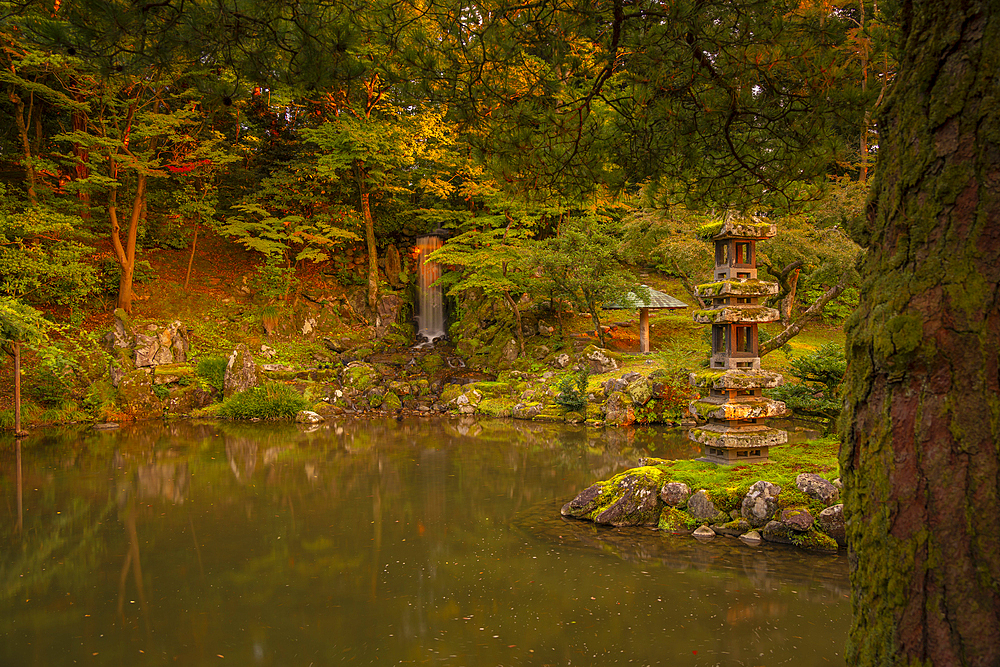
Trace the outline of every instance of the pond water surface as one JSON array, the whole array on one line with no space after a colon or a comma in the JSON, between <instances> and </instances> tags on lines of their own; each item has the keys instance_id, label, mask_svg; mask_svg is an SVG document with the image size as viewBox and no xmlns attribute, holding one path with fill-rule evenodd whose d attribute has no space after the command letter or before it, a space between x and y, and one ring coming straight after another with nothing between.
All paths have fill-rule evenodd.
<instances>
[{"instance_id":1,"label":"pond water surface","mask_svg":"<svg viewBox=\"0 0 1000 667\"><path fill-rule=\"evenodd\" d=\"M850 617L846 555L813 555L778 546L749 547L730 537L704 543L647 529L611 529L560 517L558 508L590 483L636 464L638 457L689 458L698 452L677 430L605 430L496 421L389 419L326 423L312 430L296 425L205 423L140 424L113 431L73 430L38 432L22 441L19 458L11 437L0 441L0 665L315 665L355 664L532 665L840 665Z\"/></svg>"}]
</instances>

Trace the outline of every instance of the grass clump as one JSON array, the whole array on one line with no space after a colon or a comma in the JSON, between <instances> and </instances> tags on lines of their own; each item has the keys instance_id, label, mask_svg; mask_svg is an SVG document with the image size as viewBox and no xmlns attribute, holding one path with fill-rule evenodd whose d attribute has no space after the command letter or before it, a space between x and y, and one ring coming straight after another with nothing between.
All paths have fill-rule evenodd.
<instances>
[{"instance_id":1,"label":"grass clump","mask_svg":"<svg viewBox=\"0 0 1000 667\"><path fill-rule=\"evenodd\" d=\"M275 382L270 382L233 395L224 401L219 408L218 416L225 419L242 420L258 419L263 420L293 419L298 412L309 407L308 401L297 392L293 387Z\"/></svg>"},{"instance_id":2,"label":"grass clump","mask_svg":"<svg viewBox=\"0 0 1000 667\"><path fill-rule=\"evenodd\" d=\"M223 391L225 372L229 361L225 357L217 356L210 356L199 359L196 369L196 375L219 392Z\"/></svg>"}]
</instances>

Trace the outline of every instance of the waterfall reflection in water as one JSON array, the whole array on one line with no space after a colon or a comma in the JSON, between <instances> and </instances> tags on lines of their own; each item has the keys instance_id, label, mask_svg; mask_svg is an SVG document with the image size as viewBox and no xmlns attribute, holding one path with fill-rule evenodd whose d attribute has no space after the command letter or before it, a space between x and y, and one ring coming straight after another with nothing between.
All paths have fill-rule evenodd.
<instances>
[{"instance_id":1,"label":"waterfall reflection in water","mask_svg":"<svg viewBox=\"0 0 1000 667\"><path fill-rule=\"evenodd\" d=\"M601 430L494 421L391 419L329 423L312 431L293 425L183 423L134 425L115 432L72 431L35 434L23 442L23 532L19 535L14 442L0 440L0 629L0 665L219 664L221 660L250 665L386 664L431 662L455 665L634 664L835 664L850 621L844 556L815 556L780 547L748 547L726 537L709 544L644 529L610 529L561 518L557 508L582 488L647 456L671 458L698 454L682 434L663 429Z\"/></svg>"}]
</instances>

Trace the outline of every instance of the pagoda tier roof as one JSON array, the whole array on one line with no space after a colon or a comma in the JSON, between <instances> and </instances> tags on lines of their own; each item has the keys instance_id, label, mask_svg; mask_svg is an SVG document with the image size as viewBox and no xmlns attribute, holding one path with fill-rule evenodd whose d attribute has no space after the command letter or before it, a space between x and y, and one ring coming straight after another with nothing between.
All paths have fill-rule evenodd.
<instances>
[{"instance_id":1,"label":"pagoda tier roof","mask_svg":"<svg viewBox=\"0 0 1000 667\"><path fill-rule=\"evenodd\" d=\"M788 411L785 403L768 398L751 396L731 399L721 396L711 396L691 402L689 409L700 419L730 421L779 417L785 415Z\"/></svg>"},{"instance_id":2,"label":"pagoda tier roof","mask_svg":"<svg viewBox=\"0 0 1000 667\"><path fill-rule=\"evenodd\" d=\"M740 239L753 240L762 240L772 238L776 235L777 231L775 224L758 220L734 218L723 222L721 227L711 240Z\"/></svg>"},{"instance_id":3,"label":"pagoda tier roof","mask_svg":"<svg viewBox=\"0 0 1000 667\"><path fill-rule=\"evenodd\" d=\"M764 323L777 321L781 318L777 309L756 305L727 305L721 307L695 311L693 315L694 322L702 324L751 323Z\"/></svg>"},{"instance_id":4,"label":"pagoda tier roof","mask_svg":"<svg viewBox=\"0 0 1000 667\"><path fill-rule=\"evenodd\" d=\"M764 297L776 295L779 287L777 283L755 280L726 280L698 285L696 287L696 293L703 298L722 296Z\"/></svg>"},{"instance_id":5,"label":"pagoda tier roof","mask_svg":"<svg viewBox=\"0 0 1000 667\"><path fill-rule=\"evenodd\" d=\"M720 448L735 449L768 447L786 443L788 435L786 431L769 427L764 425L751 425L744 427L732 427L716 424L709 424L690 429L688 433L690 439L701 444Z\"/></svg>"},{"instance_id":6,"label":"pagoda tier roof","mask_svg":"<svg viewBox=\"0 0 1000 667\"><path fill-rule=\"evenodd\" d=\"M704 389L727 390L744 390L760 388L773 388L783 385L783 376L775 371L731 369L729 370L707 370L689 374L689 382L694 387Z\"/></svg>"}]
</instances>

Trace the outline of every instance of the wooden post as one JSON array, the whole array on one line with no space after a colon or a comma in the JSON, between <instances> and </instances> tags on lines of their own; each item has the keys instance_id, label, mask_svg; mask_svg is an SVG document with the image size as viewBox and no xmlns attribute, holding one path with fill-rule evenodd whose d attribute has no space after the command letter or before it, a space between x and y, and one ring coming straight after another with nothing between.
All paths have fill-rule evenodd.
<instances>
[{"instance_id":1,"label":"wooden post","mask_svg":"<svg viewBox=\"0 0 1000 667\"><path fill-rule=\"evenodd\" d=\"M639 308L639 325L640 353L646 353L650 352L649 319L649 308Z\"/></svg>"},{"instance_id":2,"label":"wooden post","mask_svg":"<svg viewBox=\"0 0 1000 667\"><path fill-rule=\"evenodd\" d=\"M21 399L20 366L20 350L19 341L13 341L14 361L14 427L15 437L19 437L22 435L21 424Z\"/></svg>"}]
</instances>

